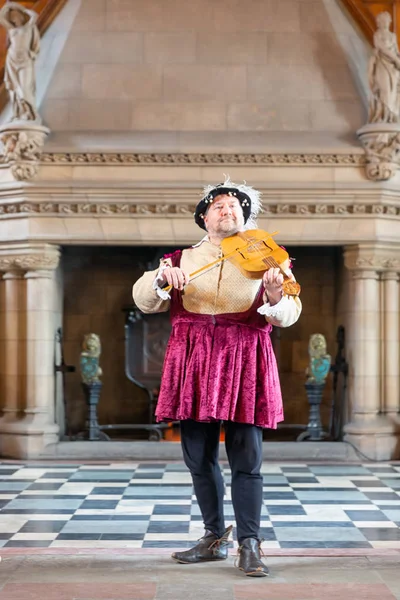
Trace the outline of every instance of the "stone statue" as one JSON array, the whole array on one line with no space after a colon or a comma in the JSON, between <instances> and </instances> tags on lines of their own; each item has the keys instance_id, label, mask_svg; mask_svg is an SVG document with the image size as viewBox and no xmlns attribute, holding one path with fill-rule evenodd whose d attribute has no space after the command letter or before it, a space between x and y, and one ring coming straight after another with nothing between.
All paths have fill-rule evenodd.
<instances>
[{"instance_id":1,"label":"stone statue","mask_svg":"<svg viewBox=\"0 0 400 600\"><path fill-rule=\"evenodd\" d=\"M382 12L376 18L376 23L378 28L374 35L374 52L370 60L368 77L371 94L369 105L369 110L368 123L374 123L380 122L389 123L397 123L399 119L400 56L398 48L396 34L391 32L389 28L392 20L389 12Z\"/></svg>"},{"instance_id":2,"label":"stone statue","mask_svg":"<svg viewBox=\"0 0 400 600\"><path fill-rule=\"evenodd\" d=\"M101 344L99 336L93 333L91 333L84 336L83 347L80 357L80 367L82 382L88 385L100 382L100 378L102 374L102 370L99 365L99 360L101 352Z\"/></svg>"},{"instance_id":3,"label":"stone statue","mask_svg":"<svg viewBox=\"0 0 400 600\"><path fill-rule=\"evenodd\" d=\"M325 351L327 350L326 341L323 335L318 333L310 336L309 345L309 350L308 348L310 359L309 366L306 373L308 376L307 383L318 384L324 384L326 378L330 370L331 364L331 356Z\"/></svg>"},{"instance_id":4,"label":"stone statue","mask_svg":"<svg viewBox=\"0 0 400 600\"><path fill-rule=\"evenodd\" d=\"M6 58L4 79L5 85L9 93L13 112L13 121L33 121L40 122L40 117L37 111L36 104L35 61L40 49L40 36L36 23L38 15L35 11L29 10L15 2L7 2L0 11L0 22L8 31L9 45Z\"/></svg>"}]
</instances>

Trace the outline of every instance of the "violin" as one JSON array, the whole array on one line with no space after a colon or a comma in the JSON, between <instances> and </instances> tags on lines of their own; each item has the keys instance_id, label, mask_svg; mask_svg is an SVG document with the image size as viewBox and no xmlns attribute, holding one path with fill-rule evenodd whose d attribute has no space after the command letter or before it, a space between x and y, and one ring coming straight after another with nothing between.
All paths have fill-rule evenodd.
<instances>
[{"instance_id":1,"label":"violin","mask_svg":"<svg viewBox=\"0 0 400 600\"><path fill-rule=\"evenodd\" d=\"M223 239L221 245L223 256L216 260L202 267L189 275L190 281L222 263L223 261L228 260L241 271L244 276L250 279L262 279L265 272L271 268L278 268L283 276L283 282L282 286L283 294L289 296L299 296L301 289L300 284L287 275L283 267L284 264L290 261L287 251L276 243L272 238L277 232L271 234L265 231L258 229L254 229L236 233L236 234ZM171 290L172 286L162 287L167 292Z\"/></svg>"}]
</instances>

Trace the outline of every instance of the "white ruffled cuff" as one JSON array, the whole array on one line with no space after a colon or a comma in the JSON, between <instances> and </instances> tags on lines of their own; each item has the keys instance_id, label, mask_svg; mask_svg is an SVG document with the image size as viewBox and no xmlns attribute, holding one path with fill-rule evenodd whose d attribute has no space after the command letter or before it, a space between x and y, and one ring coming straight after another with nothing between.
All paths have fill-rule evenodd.
<instances>
[{"instance_id":1,"label":"white ruffled cuff","mask_svg":"<svg viewBox=\"0 0 400 600\"><path fill-rule=\"evenodd\" d=\"M159 282L161 281L163 272L170 265L166 264L162 264L159 269L158 273L153 282L153 288L156 292L159 297L163 300L167 300L171 298L170 294L159 286Z\"/></svg>"},{"instance_id":2,"label":"white ruffled cuff","mask_svg":"<svg viewBox=\"0 0 400 600\"><path fill-rule=\"evenodd\" d=\"M286 309L288 308L290 300L288 296L282 296L281 300L276 304L272 306L267 302L257 309L257 312L262 315L273 318L279 321L283 320L285 316Z\"/></svg>"}]
</instances>

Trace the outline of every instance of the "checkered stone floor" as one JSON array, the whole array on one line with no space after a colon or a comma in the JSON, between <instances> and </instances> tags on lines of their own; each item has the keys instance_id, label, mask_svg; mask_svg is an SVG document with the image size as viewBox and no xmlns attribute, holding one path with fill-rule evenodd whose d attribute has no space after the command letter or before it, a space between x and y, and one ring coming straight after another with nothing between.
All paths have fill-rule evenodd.
<instances>
[{"instance_id":1,"label":"checkered stone floor","mask_svg":"<svg viewBox=\"0 0 400 600\"><path fill-rule=\"evenodd\" d=\"M203 526L198 506L193 493L190 476L183 463L48 464L41 463L17 464L0 462L0 546L6 548L72 548L187 548L203 534ZM262 470L264 481L262 524L263 547L267 549L321 548L344 549L367 548L400 548L400 464L333 465L275 464L265 463ZM226 524L234 523L230 492L230 469L223 464L226 492L225 506Z\"/></svg>"}]
</instances>

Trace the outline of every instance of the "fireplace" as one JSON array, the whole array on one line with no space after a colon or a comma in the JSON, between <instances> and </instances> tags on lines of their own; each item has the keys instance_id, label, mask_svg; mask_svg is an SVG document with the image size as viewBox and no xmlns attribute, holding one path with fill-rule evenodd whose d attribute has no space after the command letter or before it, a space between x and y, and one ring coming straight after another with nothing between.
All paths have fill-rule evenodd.
<instances>
[{"instance_id":1,"label":"fireplace","mask_svg":"<svg viewBox=\"0 0 400 600\"><path fill-rule=\"evenodd\" d=\"M64 309L63 314L64 351L66 364L78 366L83 338L86 333L98 333L102 343L101 365L103 386L98 409L98 418L101 425L149 423L149 399L146 393L128 379L125 367L126 357L124 339L126 308L132 305L131 286L143 271L156 267L162 255L173 250L170 246L142 246L120 247L77 246L62 248L62 260ZM285 431L270 434L271 439L288 439L297 433L291 426L306 424L308 419L308 404L304 385L308 360L308 340L311 333L322 333L326 338L329 351L333 356L336 350L335 335L340 315L340 249L333 247L289 247L289 254L295 258L294 271L298 280L302 285L303 313L297 325L287 329L273 329L272 339L279 367L285 408ZM67 416L61 409L62 398L58 398L58 417L62 437L65 433L65 416L73 436L84 429L86 414L85 400L81 387L79 369L74 373L65 374L65 401ZM142 352L151 353L153 364L147 369L151 376L142 378L143 384L153 387L157 379L157 368L161 372L163 346L157 345L156 332L151 326L152 316L148 316L147 339L141 340ZM146 430L118 430L106 432L112 439L149 439ZM323 423L328 425L331 395L330 380L328 379L322 409ZM179 433L171 427L164 435L165 439L176 439ZM168 328L167 324L164 328L163 340ZM169 321L166 313L160 318Z\"/></svg>"}]
</instances>

